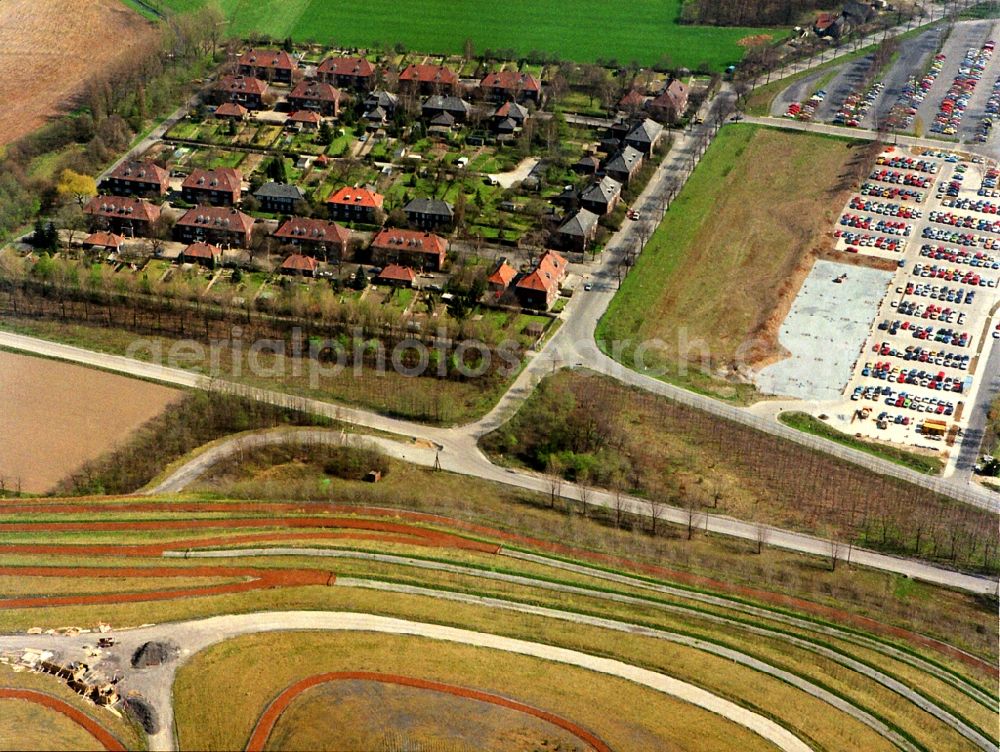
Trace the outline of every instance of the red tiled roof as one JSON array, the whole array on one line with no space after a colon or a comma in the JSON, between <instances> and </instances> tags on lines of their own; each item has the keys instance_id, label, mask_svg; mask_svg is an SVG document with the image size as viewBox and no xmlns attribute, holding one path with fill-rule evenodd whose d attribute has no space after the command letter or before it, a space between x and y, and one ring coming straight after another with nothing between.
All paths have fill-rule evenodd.
<instances>
[{"instance_id":1,"label":"red tiled roof","mask_svg":"<svg viewBox=\"0 0 1000 752\"><path fill-rule=\"evenodd\" d=\"M419 252L437 255L444 254L446 250L446 241L440 236L426 232L393 228L385 228L378 233L372 243L372 247L393 250L404 249L411 252Z\"/></svg>"},{"instance_id":2,"label":"red tiled roof","mask_svg":"<svg viewBox=\"0 0 1000 752\"><path fill-rule=\"evenodd\" d=\"M286 238L292 240L304 240L318 242L334 242L343 244L350 240L350 232L336 223L323 220L297 217L292 217L282 224L273 235L278 238Z\"/></svg>"},{"instance_id":3,"label":"red tiled roof","mask_svg":"<svg viewBox=\"0 0 1000 752\"><path fill-rule=\"evenodd\" d=\"M517 273L515 269L506 262L502 262L494 272L487 279L488 283L504 287L508 287L515 277Z\"/></svg>"},{"instance_id":4,"label":"red tiled roof","mask_svg":"<svg viewBox=\"0 0 1000 752\"><path fill-rule=\"evenodd\" d=\"M85 245L98 246L108 248L113 248L117 249L121 247L124 242L124 238L114 233L102 232L96 232L87 236L82 243Z\"/></svg>"},{"instance_id":5,"label":"red tiled roof","mask_svg":"<svg viewBox=\"0 0 1000 752\"><path fill-rule=\"evenodd\" d=\"M221 250L217 246L202 242L197 242L187 246L183 252L183 256L188 257L197 258L212 259L221 254Z\"/></svg>"},{"instance_id":6,"label":"red tiled roof","mask_svg":"<svg viewBox=\"0 0 1000 752\"><path fill-rule=\"evenodd\" d=\"M322 121L322 117L318 112L307 110L297 110L289 116L288 120L292 122L303 123L320 124Z\"/></svg>"},{"instance_id":7,"label":"red tiled roof","mask_svg":"<svg viewBox=\"0 0 1000 752\"><path fill-rule=\"evenodd\" d=\"M288 53L282 50L252 49L243 53L238 60L237 64L262 68L293 70L297 68L298 64Z\"/></svg>"},{"instance_id":8,"label":"red tiled roof","mask_svg":"<svg viewBox=\"0 0 1000 752\"><path fill-rule=\"evenodd\" d=\"M299 254L292 254L283 261L280 268L286 270L315 272L318 267L318 261L314 258Z\"/></svg>"},{"instance_id":9,"label":"red tiled roof","mask_svg":"<svg viewBox=\"0 0 1000 752\"><path fill-rule=\"evenodd\" d=\"M161 184L168 180L169 174L167 170L153 163L132 160L121 162L107 177L134 181Z\"/></svg>"},{"instance_id":10,"label":"red tiled roof","mask_svg":"<svg viewBox=\"0 0 1000 752\"><path fill-rule=\"evenodd\" d=\"M244 117L248 114L248 110L240 104L232 102L226 102L216 108L214 114L217 117Z\"/></svg>"},{"instance_id":11,"label":"red tiled roof","mask_svg":"<svg viewBox=\"0 0 1000 752\"><path fill-rule=\"evenodd\" d=\"M428 64L421 64L417 65L410 65L400 74L399 79L402 82L438 83L442 84L453 85L458 84L458 76L450 69L445 66L439 66Z\"/></svg>"},{"instance_id":12,"label":"red tiled roof","mask_svg":"<svg viewBox=\"0 0 1000 752\"><path fill-rule=\"evenodd\" d=\"M522 289L529 289L547 292L554 288L558 283L556 279L550 272L540 269L536 270L525 276L517 283L516 287Z\"/></svg>"},{"instance_id":13,"label":"red tiled roof","mask_svg":"<svg viewBox=\"0 0 1000 752\"><path fill-rule=\"evenodd\" d=\"M358 57L332 57L324 60L317 68L317 73L340 76L346 76L369 77L374 75L376 69L368 60Z\"/></svg>"},{"instance_id":14,"label":"red tiled roof","mask_svg":"<svg viewBox=\"0 0 1000 752\"><path fill-rule=\"evenodd\" d=\"M182 188L237 192L242 190L242 172L236 168L218 168L214 170L207 170L196 168L190 174L182 183Z\"/></svg>"},{"instance_id":15,"label":"red tiled roof","mask_svg":"<svg viewBox=\"0 0 1000 752\"><path fill-rule=\"evenodd\" d=\"M229 207L199 206L189 210L178 220L177 225L184 226L194 226L209 227L228 230L235 232L248 232L252 229L254 221L252 217L236 209Z\"/></svg>"},{"instance_id":16,"label":"red tiled roof","mask_svg":"<svg viewBox=\"0 0 1000 752\"><path fill-rule=\"evenodd\" d=\"M416 274L413 269L396 264L389 264L377 277L381 280L404 281L412 283L416 278Z\"/></svg>"},{"instance_id":17,"label":"red tiled roof","mask_svg":"<svg viewBox=\"0 0 1000 752\"><path fill-rule=\"evenodd\" d=\"M305 80L298 83L288 95L289 99L313 99L322 101L339 102L341 98L340 92L329 83L314 81L307 81Z\"/></svg>"},{"instance_id":18,"label":"red tiled roof","mask_svg":"<svg viewBox=\"0 0 1000 752\"><path fill-rule=\"evenodd\" d=\"M152 222L160 217L160 207L147 201L129 197L109 196L98 196L91 199L82 211L97 216L118 217L131 216L137 219Z\"/></svg>"},{"instance_id":19,"label":"red tiled roof","mask_svg":"<svg viewBox=\"0 0 1000 752\"><path fill-rule=\"evenodd\" d=\"M641 106L645 100L645 98L637 89L630 89L630 91L623 96L619 101L619 107Z\"/></svg>"},{"instance_id":20,"label":"red tiled roof","mask_svg":"<svg viewBox=\"0 0 1000 752\"><path fill-rule=\"evenodd\" d=\"M481 86L485 88L498 88L510 91L539 91L541 87L540 82L533 75L513 70L505 70L489 73L482 79Z\"/></svg>"},{"instance_id":21,"label":"red tiled roof","mask_svg":"<svg viewBox=\"0 0 1000 752\"><path fill-rule=\"evenodd\" d=\"M553 251L547 250L540 259L538 264L538 268L551 273L558 278L565 274L567 267L567 260L559 254Z\"/></svg>"},{"instance_id":22,"label":"red tiled roof","mask_svg":"<svg viewBox=\"0 0 1000 752\"><path fill-rule=\"evenodd\" d=\"M327 204L333 204L379 208L383 205L383 195L361 188L344 187L332 194L327 200Z\"/></svg>"},{"instance_id":23,"label":"red tiled roof","mask_svg":"<svg viewBox=\"0 0 1000 752\"><path fill-rule=\"evenodd\" d=\"M253 77L230 75L221 77L214 88L218 90L243 93L248 94L255 94L263 96L266 92L268 87L267 83L259 79Z\"/></svg>"}]
</instances>

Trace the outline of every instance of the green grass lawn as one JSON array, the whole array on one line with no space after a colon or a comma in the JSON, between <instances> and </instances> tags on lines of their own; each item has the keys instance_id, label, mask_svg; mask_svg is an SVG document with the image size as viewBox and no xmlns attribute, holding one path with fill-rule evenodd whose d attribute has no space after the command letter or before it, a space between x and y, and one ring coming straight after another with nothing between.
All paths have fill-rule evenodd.
<instances>
[{"instance_id":1,"label":"green grass lawn","mask_svg":"<svg viewBox=\"0 0 1000 752\"><path fill-rule=\"evenodd\" d=\"M940 459L922 455L860 439L837 430L809 414L795 411L780 414L779 419L782 423L801 431L823 437L844 445L899 464L925 474L938 475L943 470L944 464Z\"/></svg>"},{"instance_id":2,"label":"green grass lawn","mask_svg":"<svg viewBox=\"0 0 1000 752\"><path fill-rule=\"evenodd\" d=\"M624 5L582 0L569 6L558 0L515 0L504 5L486 0L464 0L460 4L443 0L372 0L366 3L333 3L326 0L221 0L218 4L230 20L229 34L240 37L256 31L277 38L289 36L298 41L313 40L345 46L367 46L377 43L402 43L413 49L441 53L459 53L466 38L471 38L477 51L489 48L512 49L522 54L538 49L577 61L612 60L626 63L635 60L648 66L667 55L673 65L718 70L741 59L743 50L738 41L761 31L757 29L684 26L677 24L681 0L634 0ZM200 8L206 0L160 0L161 7L180 12Z\"/></svg>"},{"instance_id":3,"label":"green grass lawn","mask_svg":"<svg viewBox=\"0 0 1000 752\"><path fill-rule=\"evenodd\" d=\"M626 343L621 358L632 367L631 353L643 342L662 341L663 345L646 353L646 367L658 367L666 380L728 399L744 402L755 397L751 385L717 379L710 373L740 360L754 363L776 352L771 316L780 311L786 295L798 288L788 286L809 251L821 243L841 203L841 176L852 155L850 142L811 134L797 134L745 125L728 125L722 130L653 235L598 325L597 337L611 352L614 341Z\"/></svg>"}]
</instances>

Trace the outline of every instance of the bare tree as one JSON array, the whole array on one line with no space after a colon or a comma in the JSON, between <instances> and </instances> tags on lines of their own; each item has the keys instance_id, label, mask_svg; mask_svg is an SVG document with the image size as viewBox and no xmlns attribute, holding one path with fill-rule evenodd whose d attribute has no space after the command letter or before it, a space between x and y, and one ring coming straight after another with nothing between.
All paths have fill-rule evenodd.
<instances>
[{"instance_id":1,"label":"bare tree","mask_svg":"<svg viewBox=\"0 0 1000 752\"><path fill-rule=\"evenodd\" d=\"M563 469L561 461L554 454L550 454L547 463L547 472L549 477L550 499L550 508L554 508L557 497L561 497L562 493L563 477Z\"/></svg>"},{"instance_id":2,"label":"bare tree","mask_svg":"<svg viewBox=\"0 0 1000 752\"><path fill-rule=\"evenodd\" d=\"M663 517L665 512L666 506L659 496L653 494L647 500L647 505L649 509L650 525L650 532L654 537L657 533L658 523Z\"/></svg>"},{"instance_id":3,"label":"bare tree","mask_svg":"<svg viewBox=\"0 0 1000 752\"><path fill-rule=\"evenodd\" d=\"M762 522L756 522L755 527L756 554L761 555L764 544L766 544L768 536L768 527Z\"/></svg>"},{"instance_id":4,"label":"bare tree","mask_svg":"<svg viewBox=\"0 0 1000 752\"><path fill-rule=\"evenodd\" d=\"M579 499L581 507L581 513L586 517L592 493L590 474L587 470L582 470L578 475L576 481L579 492Z\"/></svg>"}]
</instances>

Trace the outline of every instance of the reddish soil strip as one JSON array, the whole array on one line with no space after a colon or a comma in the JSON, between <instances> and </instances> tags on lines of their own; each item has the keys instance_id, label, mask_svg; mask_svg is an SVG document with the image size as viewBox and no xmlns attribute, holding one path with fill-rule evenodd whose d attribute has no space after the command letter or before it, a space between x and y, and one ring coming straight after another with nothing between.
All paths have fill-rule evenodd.
<instances>
[{"instance_id":1,"label":"reddish soil strip","mask_svg":"<svg viewBox=\"0 0 1000 752\"><path fill-rule=\"evenodd\" d=\"M332 672L308 677L286 688L265 710L256 725L246 748L247 752L262 752L276 722L296 697L304 691L320 684L336 681L355 680L393 684L438 692L491 704L510 709L541 719L566 731L583 741L597 752L611 752L610 748L601 739L575 723L549 712L500 696L458 686L398 675L367 672Z\"/></svg>"},{"instance_id":2,"label":"reddish soil strip","mask_svg":"<svg viewBox=\"0 0 1000 752\"><path fill-rule=\"evenodd\" d=\"M31 690L8 688L0 688L0 698L23 700L44 706L64 715L86 730L107 750L124 752L127 748L111 734L94 720L76 708L57 698L48 694Z\"/></svg>"},{"instance_id":3,"label":"reddish soil strip","mask_svg":"<svg viewBox=\"0 0 1000 752\"><path fill-rule=\"evenodd\" d=\"M261 518L174 520L149 520L89 522L0 523L0 532L80 532L152 530L229 529L271 527L300 528L341 528L371 531L417 537L440 547L449 547L495 554L499 551L499 546L465 538L453 534L416 527L408 524L349 518L323 517L263 517Z\"/></svg>"},{"instance_id":4,"label":"reddish soil strip","mask_svg":"<svg viewBox=\"0 0 1000 752\"><path fill-rule=\"evenodd\" d=\"M76 605L115 604L127 602L141 602L249 592L255 590L313 585L330 585L336 580L334 574L323 570L252 569L218 566L214 567L153 567L133 568L127 567L105 568L75 567L0 567L0 575L13 576L123 578L220 577L247 578L243 581L200 587L192 587L158 591L102 594L37 596L0 599L0 609L23 608Z\"/></svg>"},{"instance_id":5,"label":"reddish soil strip","mask_svg":"<svg viewBox=\"0 0 1000 752\"><path fill-rule=\"evenodd\" d=\"M306 510L370 516L390 516L418 523L447 526L483 536L553 553L572 559L594 562L606 567L638 572L663 580L702 589L713 590L809 614L834 622L902 640L916 646L930 649L966 664L994 677L1000 676L1000 667L934 638L880 622L874 619L792 596L716 580L708 577L572 547L438 515L388 508L318 503L233 504L198 502L174 504L162 502L128 501L122 504L84 503L78 499L65 502L3 504L0 514L51 513L119 513L127 511L244 512L301 512ZM494 544L471 540L452 534L407 526L363 520L353 520L357 528L372 525L393 526L391 532L398 532L402 528L407 535L421 532L463 542L459 547L493 553L501 548ZM84 526L78 529L100 529L92 525L115 523L40 523L22 527L26 530L52 529L44 526L64 524ZM43 551L30 545L27 549L17 548L18 552L56 553L77 552L79 547L59 547L63 551ZM199 523L217 524L221 521L177 522L180 527L189 527ZM122 523L121 527L103 529L133 529L137 523ZM278 524L278 519L255 521L258 526L265 523ZM0 532L19 528L0 523ZM0 545L0 552L16 550L6 545ZM180 547L181 543L176 542L163 549ZM124 547L119 548L105 553L120 553ZM151 522L152 526L162 526L164 522ZM280 518L285 519L325 519L321 518ZM367 528L388 531L387 527ZM346 526L338 520L337 528ZM135 497L115 497L128 500Z\"/></svg>"}]
</instances>

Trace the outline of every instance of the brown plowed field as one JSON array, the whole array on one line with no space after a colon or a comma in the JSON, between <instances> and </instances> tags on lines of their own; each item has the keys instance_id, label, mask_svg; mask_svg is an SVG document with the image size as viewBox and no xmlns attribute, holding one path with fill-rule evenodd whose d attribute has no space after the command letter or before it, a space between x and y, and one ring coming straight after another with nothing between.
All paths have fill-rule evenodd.
<instances>
[{"instance_id":1,"label":"brown plowed field","mask_svg":"<svg viewBox=\"0 0 1000 752\"><path fill-rule=\"evenodd\" d=\"M35 129L53 115L63 112L87 80L118 60L127 58L134 47L145 43L152 33L150 24L119 0L3 0L0 4L0 146Z\"/></svg>"}]
</instances>

